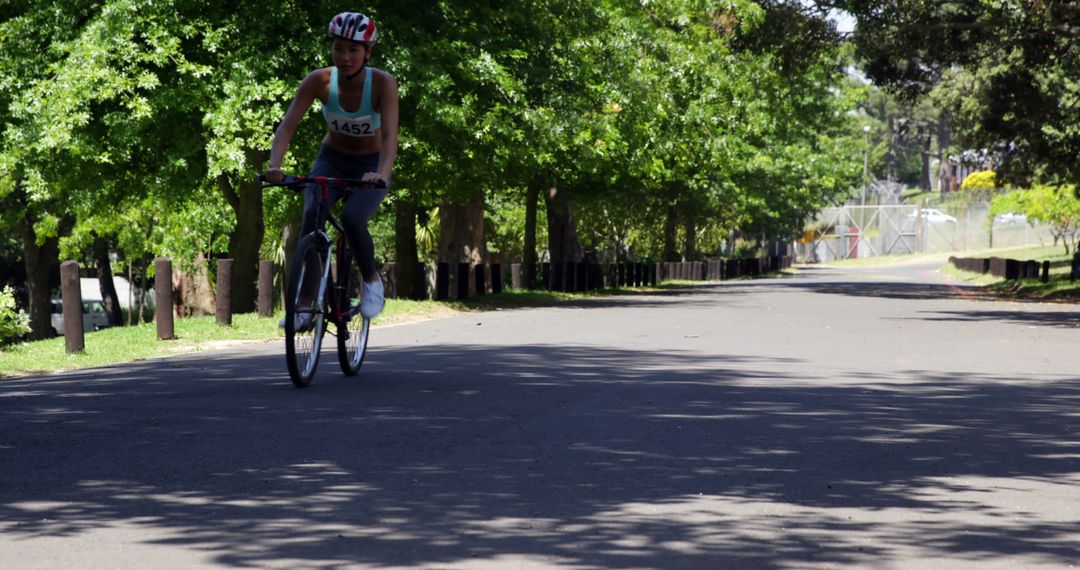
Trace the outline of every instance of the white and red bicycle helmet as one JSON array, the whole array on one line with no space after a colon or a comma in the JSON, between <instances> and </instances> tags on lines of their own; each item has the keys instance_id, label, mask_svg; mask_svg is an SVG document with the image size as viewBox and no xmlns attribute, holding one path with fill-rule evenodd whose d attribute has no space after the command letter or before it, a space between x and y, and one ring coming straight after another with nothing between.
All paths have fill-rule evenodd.
<instances>
[{"instance_id":1,"label":"white and red bicycle helmet","mask_svg":"<svg viewBox=\"0 0 1080 570\"><path fill-rule=\"evenodd\" d=\"M370 44L375 43L377 34L376 25L370 18L360 13L350 12L343 12L333 17L329 25L329 37L340 37L348 40Z\"/></svg>"}]
</instances>

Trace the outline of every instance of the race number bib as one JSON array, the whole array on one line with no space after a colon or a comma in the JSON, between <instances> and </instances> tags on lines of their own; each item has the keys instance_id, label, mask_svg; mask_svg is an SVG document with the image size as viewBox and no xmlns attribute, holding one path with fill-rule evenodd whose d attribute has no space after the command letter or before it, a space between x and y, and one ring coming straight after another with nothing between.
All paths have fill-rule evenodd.
<instances>
[{"instance_id":1,"label":"race number bib","mask_svg":"<svg viewBox=\"0 0 1080 570\"><path fill-rule=\"evenodd\" d=\"M327 123L330 130L337 133L349 136L358 137L370 137L375 135L375 129L371 115L360 117L350 118L333 112L327 119Z\"/></svg>"}]
</instances>

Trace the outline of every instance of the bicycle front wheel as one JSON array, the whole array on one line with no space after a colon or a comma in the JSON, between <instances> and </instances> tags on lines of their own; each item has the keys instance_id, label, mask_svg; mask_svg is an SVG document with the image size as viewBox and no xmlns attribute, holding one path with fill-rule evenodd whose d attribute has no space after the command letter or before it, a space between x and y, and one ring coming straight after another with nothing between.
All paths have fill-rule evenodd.
<instances>
[{"instance_id":1,"label":"bicycle front wheel","mask_svg":"<svg viewBox=\"0 0 1080 570\"><path fill-rule=\"evenodd\" d=\"M320 292L321 281L324 273L322 250L314 233L301 238L297 246L289 276L287 295L285 328L286 360L291 380L298 387L305 387L310 384L317 366L325 327L325 319Z\"/></svg>"},{"instance_id":2,"label":"bicycle front wheel","mask_svg":"<svg viewBox=\"0 0 1080 570\"><path fill-rule=\"evenodd\" d=\"M339 362L343 373L347 376L355 376L362 365L366 351L370 327L370 321L362 316L359 309L361 300L362 280L359 270L351 261L351 252L345 248L341 259L338 276L337 299L341 309L341 319L337 322L338 332L337 337Z\"/></svg>"}]
</instances>

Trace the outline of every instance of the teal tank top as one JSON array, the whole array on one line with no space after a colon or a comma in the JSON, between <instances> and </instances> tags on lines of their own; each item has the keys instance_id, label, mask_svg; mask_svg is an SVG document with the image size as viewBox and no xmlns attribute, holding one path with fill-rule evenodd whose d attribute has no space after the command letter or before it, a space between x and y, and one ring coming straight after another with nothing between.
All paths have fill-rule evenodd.
<instances>
[{"instance_id":1,"label":"teal tank top","mask_svg":"<svg viewBox=\"0 0 1080 570\"><path fill-rule=\"evenodd\" d=\"M354 137L370 137L375 136L375 131L381 127L381 114L373 111L372 106L372 68L366 66L362 97L360 108L355 112L348 112L343 109L339 100L338 71L335 65L331 72L329 91L327 101L322 110L328 129L333 132Z\"/></svg>"}]
</instances>

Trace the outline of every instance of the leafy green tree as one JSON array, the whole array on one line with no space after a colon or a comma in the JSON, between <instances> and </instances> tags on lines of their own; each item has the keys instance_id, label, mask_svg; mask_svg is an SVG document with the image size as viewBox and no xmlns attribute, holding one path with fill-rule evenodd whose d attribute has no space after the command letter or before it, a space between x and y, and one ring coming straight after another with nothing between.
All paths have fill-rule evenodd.
<instances>
[{"instance_id":1,"label":"leafy green tree","mask_svg":"<svg viewBox=\"0 0 1080 570\"><path fill-rule=\"evenodd\" d=\"M1071 251L1080 251L1080 200L1076 196L1074 187L1067 185L1036 185L1028 189L1015 190L1007 194L995 197L992 202L990 212L991 216L1009 212L1023 212L1029 222L1037 222L1049 225L1056 244L1060 240L1064 246L1066 255Z\"/></svg>"},{"instance_id":2,"label":"leafy green tree","mask_svg":"<svg viewBox=\"0 0 1080 570\"><path fill-rule=\"evenodd\" d=\"M70 224L71 216L62 198L43 191L43 179L35 164L49 164L57 156L40 150L35 141L46 136L61 136L63 134L35 131L24 122L27 94L42 75L63 56L54 44L70 39L90 14L92 3L76 1L58 2L45 8L36 2L13 1L4 5L5 19L0 22L0 116L5 117L5 125L0 137L0 208L4 213L0 219L5 229L19 237L22 247L32 338L38 339L50 336L51 291L59 282L59 233ZM80 117L66 117L77 122Z\"/></svg>"},{"instance_id":3,"label":"leafy green tree","mask_svg":"<svg viewBox=\"0 0 1080 570\"><path fill-rule=\"evenodd\" d=\"M879 84L912 97L927 93L940 84L964 146L993 150L999 157L998 173L1004 180L1021 185L1035 179L1076 183L1080 180L1080 164L1074 159L1080 142L1080 109L1060 102L1074 100L1080 90L1080 60L1077 56L1080 43L1080 13L1071 2L1026 2L1021 0L921 2L844 0L827 4L847 10L858 19L854 40L868 76Z\"/></svg>"}]
</instances>

